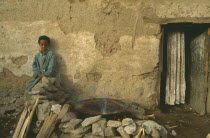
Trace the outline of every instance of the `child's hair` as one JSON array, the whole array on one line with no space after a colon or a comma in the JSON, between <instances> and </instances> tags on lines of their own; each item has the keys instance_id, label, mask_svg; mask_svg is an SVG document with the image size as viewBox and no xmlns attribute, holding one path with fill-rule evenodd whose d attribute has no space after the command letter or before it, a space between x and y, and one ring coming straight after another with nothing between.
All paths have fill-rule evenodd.
<instances>
[{"instance_id":1,"label":"child's hair","mask_svg":"<svg viewBox=\"0 0 210 138\"><path fill-rule=\"evenodd\" d=\"M47 44L50 44L50 38L48 36L44 35L42 36L40 36L38 40L38 43L39 45L41 40L45 40L49 43Z\"/></svg>"}]
</instances>

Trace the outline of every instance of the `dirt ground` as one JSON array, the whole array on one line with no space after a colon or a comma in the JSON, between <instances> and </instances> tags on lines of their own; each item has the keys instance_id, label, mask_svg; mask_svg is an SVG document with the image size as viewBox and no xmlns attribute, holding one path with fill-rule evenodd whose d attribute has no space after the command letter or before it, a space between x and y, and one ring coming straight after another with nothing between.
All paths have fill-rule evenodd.
<instances>
[{"instance_id":1,"label":"dirt ground","mask_svg":"<svg viewBox=\"0 0 210 138\"><path fill-rule=\"evenodd\" d=\"M168 136L169 138L173 138L173 136L171 134L172 130L176 130L175 131L177 134L176 138L206 138L207 134L210 133L210 115L207 115L201 116L194 112L193 109L186 105L181 105L183 106L178 106L164 107L164 110L160 111L162 110L149 111L150 113L155 114L156 118L157 119L153 120L162 125L167 129L169 134Z\"/></svg>"},{"instance_id":2,"label":"dirt ground","mask_svg":"<svg viewBox=\"0 0 210 138\"><path fill-rule=\"evenodd\" d=\"M155 114L156 119L154 121L162 125L167 129L169 134L168 136L169 138L173 138L172 134L171 136L172 129L173 131L174 129L177 134L176 138L206 138L207 134L210 133L210 115L208 115L200 116L193 111L189 106L184 105L182 106L164 107L164 111L158 110L160 109L155 110L147 111L147 114ZM11 137L10 131L13 131L15 127L16 121L17 123L18 118L4 117L0 117L0 138L7 138Z\"/></svg>"}]
</instances>

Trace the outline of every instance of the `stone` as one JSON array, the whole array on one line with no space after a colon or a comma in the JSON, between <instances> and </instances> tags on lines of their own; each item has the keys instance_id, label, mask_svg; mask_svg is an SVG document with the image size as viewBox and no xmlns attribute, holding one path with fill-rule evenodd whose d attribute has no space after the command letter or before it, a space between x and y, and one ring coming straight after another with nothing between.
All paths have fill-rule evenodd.
<instances>
[{"instance_id":1,"label":"stone","mask_svg":"<svg viewBox=\"0 0 210 138\"><path fill-rule=\"evenodd\" d=\"M138 120L134 122L136 123L136 125L140 127L142 126L142 124L147 120Z\"/></svg>"},{"instance_id":2,"label":"stone","mask_svg":"<svg viewBox=\"0 0 210 138\"><path fill-rule=\"evenodd\" d=\"M79 138L83 136L85 134L77 135L70 133L62 133L59 138L77 138L78 137Z\"/></svg>"},{"instance_id":3,"label":"stone","mask_svg":"<svg viewBox=\"0 0 210 138\"><path fill-rule=\"evenodd\" d=\"M48 138L59 138L57 134L54 132L50 135L50 137Z\"/></svg>"},{"instance_id":4,"label":"stone","mask_svg":"<svg viewBox=\"0 0 210 138\"><path fill-rule=\"evenodd\" d=\"M110 120L107 122L107 126L110 127L117 127L121 126L122 123L120 121Z\"/></svg>"},{"instance_id":5,"label":"stone","mask_svg":"<svg viewBox=\"0 0 210 138\"><path fill-rule=\"evenodd\" d=\"M91 128L91 126L84 126L86 127L81 126L79 127L78 128L74 130L71 130L69 131L75 135L84 135L84 133L88 132Z\"/></svg>"},{"instance_id":6,"label":"stone","mask_svg":"<svg viewBox=\"0 0 210 138\"><path fill-rule=\"evenodd\" d=\"M159 131L160 136L164 138L165 137L167 137L167 133L166 129L162 126L151 120L149 120L145 121L142 125L144 127L145 131L147 134L152 134L150 133L157 131L155 130Z\"/></svg>"},{"instance_id":7,"label":"stone","mask_svg":"<svg viewBox=\"0 0 210 138\"><path fill-rule=\"evenodd\" d=\"M127 134L133 134L136 130L136 124L134 123L131 124L126 126L124 129L125 130Z\"/></svg>"},{"instance_id":8,"label":"stone","mask_svg":"<svg viewBox=\"0 0 210 138\"><path fill-rule=\"evenodd\" d=\"M49 85L46 87L45 88L46 90L51 92L52 91L57 91L59 89L54 86L50 84L51 85Z\"/></svg>"},{"instance_id":9,"label":"stone","mask_svg":"<svg viewBox=\"0 0 210 138\"><path fill-rule=\"evenodd\" d=\"M69 126L67 126L71 129L75 129L78 128L82 121L81 119L71 119L69 123Z\"/></svg>"},{"instance_id":10,"label":"stone","mask_svg":"<svg viewBox=\"0 0 210 138\"><path fill-rule=\"evenodd\" d=\"M37 113L36 111L37 115L38 120L45 120L46 117L49 116L51 109L52 103L48 102L44 102L46 103L39 104L37 108Z\"/></svg>"},{"instance_id":11,"label":"stone","mask_svg":"<svg viewBox=\"0 0 210 138\"><path fill-rule=\"evenodd\" d=\"M10 94L6 91L0 91L0 97L5 97L9 95Z\"/></svg>"},{"instance_id":12,"label":"stone","mask_svg":"<svg viewBox=\"0 0 210 138\"><path fill-rule=\"evenodd\" d=\"M173 137L177 136L177 134L175 130L172 130L171 134L173 135L171 136L175 136ZM209 133L209 138L210 138L210 134Z\"/></svg>"},{"instance_id":13,"label":"stone","mask_svg":"<svg viewBox=\"0 0 210 138\"><path fill-rule=\"evenodd\" d=\"M41 127L42 126L44 121L36 121L36 125L37 127Z\"/></svg>"},{"instance_id":14,"label":"stone","mask_svg":"<svg viewBox=\"0 0 210 138\"><path fill-rule=\"evenodd\" d=\"M63 118L62 117L61 122L66 122L71 120L72 119L76 119L77 118L75 114L72 112L67 112Z\"/></svg>"},{"instance_id":15,"label":"stone","mask_svg":"<svg viewBox=\"0 0 210 138\"><path fill-rule=\"evenodd\" d=\"M85 134L83 138L104 138L104 136L99 136L93 135L90 131L90 133Z\"/></svg>"},{"instance_id":16,"label":"stone","mask_svg":"<svg viewBox=\"0 0 210 138\"><path fill-rule=\"evenodd\" d=\"M140 106L139 104L132 102L128 109L129 113L130 111L132 115L135 116L140 116L145 115L145 109Z\"/></svg>"},{"instance_id":17,"label":"stone","mask_svg":"<svg viewBox=\"0 0 210 138\"><path fill-rule=\"evenodd\" d=\"M117 130L123 138L130 138L130 135L126 133L123 127L121 126L117 128Z\"/></svg>"},{"instance_id":18,"label":"stone","mask_svg":"<svg viewBox=\"0 0 210 138\"><path fill-rule=\"evenodd\" d=\"M47 77L43 77L42 80L42 84L49 84L50 82L50 76L49 78Z\"/></svg>"},{"instance_id":19,"label":"stone","mask_svg":"<svg viewBox=\"0 0 210 138\"><path fill-rule=\"evenodd\" d=\"M59 104L56 104L52 105L51 111L55 113L56 114L57 114L61 111L61 107L63 107Z\"/></svg>"},{"instance_id":20,"label":"stone","mask_svg":"<svg viewBox=\"0 0 210 138\"><path fill-rule=\"evenodd\" d=\"M102 119L92 124L92 133L93 135L104 136L105 134L104 133L107 122L106 119L102 118Z\"/></svg>"},{"instance_id":21,"label":"stone","mask_svg":"<svg viewBox=\"0 0 210 138\"><path fill-rule=\"evenodd\" d=\"M122 126L126 126L133 123L134 122L133 119L129 118L126 118L122 120Z\"/></svg>"},{"instance_id":22,"label":"stone","mask_svg":"<svg viewBox=\"0 0 210 138\"><path fill-rule=\"evenodd\" d=\"M156 129L154 129L151 133L152 138L160 138L160 135L158 130Z\"/></svg>"},{"instance_id":23,"label":"stone","mask_svg":"<svg viewBox=\"0 0 210 138\"><path fill-rule=\"evenodd\" d=\"M70 136L72 135L68 133L62 133L59 138L72 138Z\"/></svg>"},{"instance_id":24,"label":"stone","mask_svg":"<svg viewBox=\"0 0 210 138\"><path fill-rule=\"evenodd\" d=\"M115 128L111 127L106 127L105 130L105 136L108 137L112 137L116 136L116 132Z\"/></svg>"},{"instance_id":25,"label":"stone","mask_svg":"<svg viewBox=\"0 0 210 138\"><path fill-rule=\"evenodd\" d=\"M101 119L103 117L100 115L96 116L87 118L81 123L83 127L84 126L87 126L92 124L97 121Z\"/></svg>"},{"instance_id":26,"label":"stone","mask_svg":"<svg viewBox=\"0 0 210 138\"><path fill-rule=\"evenodd\" d=\"M75 130L77 128L78 128L82 121L81 119L73 119L69 122L65 122L60 124L59 127L60 130L65 133Z\"/></svg>"},{"instance_id":27,"label":"stone","mask_svg":"<svg viewBox=\"0 0 210 138\"><path fill-rule=\"evenodd\" d=\"M32 89L32 91L41 91L39 90L43 89L44 85L43 87L43 83L39 83L35 85Z\"/></svg>"}]
</instances>

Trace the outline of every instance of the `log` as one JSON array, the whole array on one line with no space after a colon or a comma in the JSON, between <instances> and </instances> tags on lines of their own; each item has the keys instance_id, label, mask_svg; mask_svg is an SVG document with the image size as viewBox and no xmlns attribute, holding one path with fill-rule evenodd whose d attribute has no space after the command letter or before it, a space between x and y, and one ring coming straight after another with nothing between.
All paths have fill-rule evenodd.
<instances>
[{"instance_id":1,"label":"log","mask_svg":"<svg viewBox=\"0 0 210 138\"><path fill-rule=\"evenodd\" d=\"M26 128L29 120L29 116L28 116L24 123L23 128L22 126L21 131L18 137L19 138L23 138L23 137L25 133Z\"/></svg>"},{"instance_id":2,"label":"log","mask_svg":"<svg viewBox=\"0 0 210 138\"><path fill-rule=\"evenodd\" d=\"M47 136L47 138L50 137L50 136L52 133L54 129L57 122L63 118L68 111L69 109L69 105L68 104L64 104L63 108L61 110L58 115L56 119L52 125L49 130L49 132Z\"/></svg>"},{"instance_id":3,"label":"log","mask_svg":"<svg viewBox=\"0 0 210 138\"><path fill-rule=\"evenodd\" d=\"M26 129L24 136L24 138L26 138L29 130L30 128L31 123L33 116L38 104L39 104L39 98L37 98L35 103L29 116L29 117Z\"/></svg>"},{"instance_id":4,"label":"log","mask_svg":"<svg viewBox=\"0 0 210 138\"><path fill-rule=\"evenodd\" d=\"M154 114L150 115L137 115L136 113L135 117L139 119L155 119L155 115Z\"/></svg>"},{"instance_id":5,"label":"log","mask_svg":"<svg viewBox=\"0 0 210 138\"><path fill-rule=\"evenodd\" d=\"M36 137L37 138L49 138L49 137L51 134L57 122L57 116L59 115L55 114L51 114L48 118L49 119L46 119L40 131Z\"/></svg>"},{"instance_id":6,"label":"log","mask_svg":"<svg viewBox=\"0 0 210 138\"><path fill-rule=\"evenodd\" d=\"M67 104L65 104L59 113L60 114L52 114L49 116L48 117L45 121L40 131L36 137L37 138L49 138L53 131L57 122L63 118L68 111L69 109L69 105Z\"/></svg>"},{"instance_id":7,"label":"log","mask_svg":"<svg viewBox=\"0 0 210 138\"><path fill-rule=\"evenodd\" d=\"M18 138L19 135L22 127L24 123L24 122L26 119L27 112L27 108L25 107L21 115L17 125L14 133L12 138Z\"/></svg>"},{"instance_id":8,"label":"log","mask_svg":"<svg viewBox=\"0 0 210 138\"><path fill-rule=\"evenodd\" d=\"M68 111L70 106L68 105L70 104L64 104L64 105L59 114L57 118L57 120L61 120L65 115Z\"/></svg>"}]
</instances>

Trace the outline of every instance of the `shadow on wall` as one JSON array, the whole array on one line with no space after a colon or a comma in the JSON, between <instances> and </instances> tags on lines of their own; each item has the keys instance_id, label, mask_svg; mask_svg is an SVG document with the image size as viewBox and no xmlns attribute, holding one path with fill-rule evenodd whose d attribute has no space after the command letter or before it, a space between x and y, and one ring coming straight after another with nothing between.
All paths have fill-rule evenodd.
<instances>
[{"instance_id":1,"label":"shadow on wall","mask_svg":"<svg viewBox=\"0 0 210 138\"><path fill-rule=\"evenodd\" d=\"M73 80L69 78L72 78L72 76L67 74L67 69L66 62L67 61L63 60L63 55L62 55L58 53L57 53L59 46L58 41L52 38L51 39L51 47L50 49L55 53L56 57L56 78L60 81L62 86L64 87L65 91L65 92L69 93L71 97L69 98L72 99L74 101L78 99L79 93L79 92L83 91L82 90L74 87L73 84Z\"/></svg>"}]
</instances>

